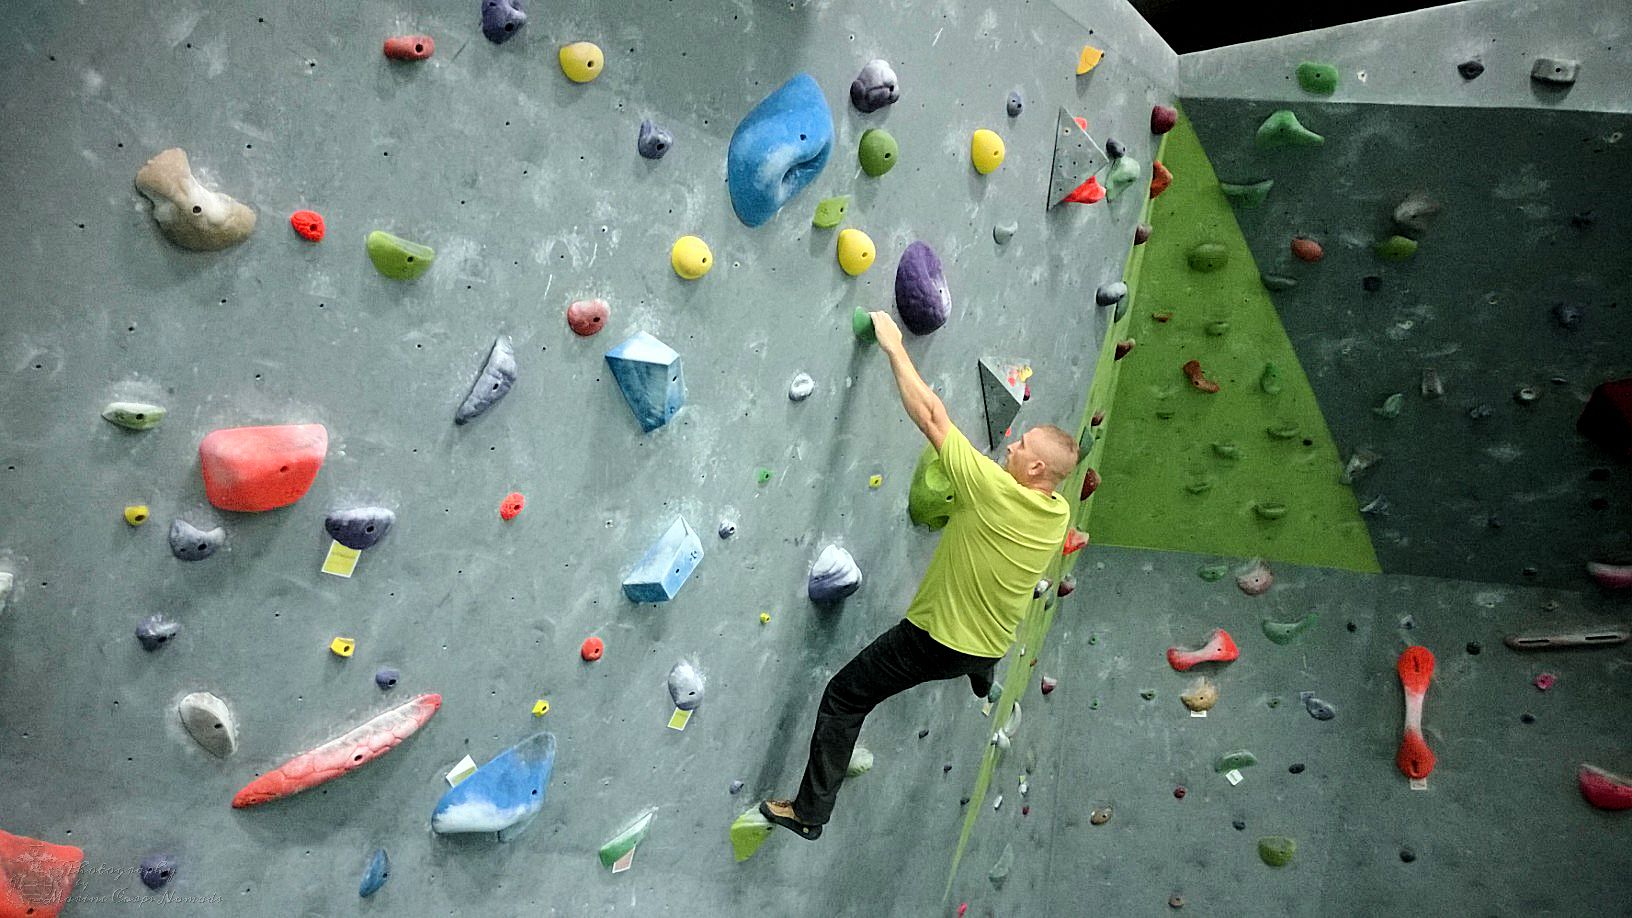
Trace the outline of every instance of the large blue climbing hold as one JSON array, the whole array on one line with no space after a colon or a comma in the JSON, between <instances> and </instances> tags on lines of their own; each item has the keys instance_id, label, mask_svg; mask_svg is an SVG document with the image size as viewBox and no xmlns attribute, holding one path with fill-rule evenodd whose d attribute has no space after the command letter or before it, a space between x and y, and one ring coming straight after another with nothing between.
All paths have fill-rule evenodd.
<instances>
[{"instance_id":1,"label":"large blue climbing hold","mask_svg":"<svg viewBox=\"0 0 1632 918\"><path fill-rule=\"evenodd\" d=\"M625 595L634 602L665 602L673 599L703 557L703 550L699 537L683 518L677 517L666 532L649 548L622 584Z\"/></svg>"},{"instance_id":2,"label":"large blue climbing hold","mask_svg":"<svg viewBox=\"0 0 1632 918\"><path fill-rule=\"evenodd\" d=\"M482 0L482 29L484 36L494 43L504 43L514 36L526 24L527 16L524 6L524 0Z\"/></svg>"},{"instance_id":3,"label":"large blue climbing hold","mask_svg":"<svg viewBox=\"0 0 1632 918\"><path fill-rule=\"evenodd\" d=\"M730 141L727 159L728 185L735 212L744 224L754 228L763 224L821 173L831 153L834 135L831 111L817 83L808 73L794 76L750 111L737 126Z\"/></svg>"},{"instance_id":4,"label":"large blue climbing hold","mask_svg":"<svg viewBox=\"0 0 1632 918\"><path fill-rule=\"evenodd\" d=\"M383 886L389 877L390 871L390 863L386 851L382 848L375 850L371 856L369 863L360 882L358 892L360 897L366 898L371 896Z\"/></svg>"},{"instance_id":5,"label":"large blue climbing hold","mask_svg":"<svg viewBox=\"0 0 1632 918\"><path fill-rule=\"evenodd\" d=\"M483 765L443 795L433 811L431 827L438 834L497 832L499 842L508 841L524 830L542 808L555 756L556 740L550 732L540 732L518 743Z\"/></svg>"},{"instance_id":6,"label":"large blue climbing hold","mask_svg":"<svg viewBox=\"0 0 1632 918\"><path fill-rule=\"evenodd\" d=\"M681 360L677 352L646 332L638 332L606 353L606 360L621 391L644 432L650 432L668 423L686 402Z\"/></svg>"}]
</instances>

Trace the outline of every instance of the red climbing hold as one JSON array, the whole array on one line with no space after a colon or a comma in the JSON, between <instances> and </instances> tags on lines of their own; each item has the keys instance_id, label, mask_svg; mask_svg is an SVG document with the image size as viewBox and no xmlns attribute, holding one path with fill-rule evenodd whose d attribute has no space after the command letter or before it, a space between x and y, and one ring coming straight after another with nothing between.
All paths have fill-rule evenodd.
<instances>
[{"instance_id":1,"label":"red climbing hold","mask_svg":"<svg viewBox=\"0 0 1632 918\"><path fill-rule=\"evenodd\" d=\"M1588 562L1586 566L1588 572L1601 588L1613 590L1632 589L1632 565L1613 565L1597 562Z\"/></svg>"},{"instance_id":2,"label":"red climbing hold","mask_svg":"<svg viewBox=\"0 0 1632 918\"><path fill-rule=\"evenodd\" d=\"M1098 427L1103 423L1105 416L1105 412L1101 409L1094 412L1090 419L1090 427Z\"/></svg>"},{"instance_id":3,"label":"red climbing hold","mask_svg":"<svg viewBox=\"0 0 1632 918\"><path fill-rule=\"evenodd\" d=\"M1105 195L1104 189L1099 185L1096 177L1091 176L1063 199L1063 203L1093 204L1103 199Z\"/></svg>"},{"instance_id":4,"label":"red climbing hold","mask_svg":"<svg viewBox=\"0 0 1632 918\"><path fill-rule=\"evenodd\" d=\"M963 902L958 907L956 913L956 918L965 918L969 906L967 902Z\"/></svg>"},{"instance_id":5,"label":"red climbing hold","mask_svg":"<svg viewBox=\"0 0 1632 918\"><path fill-rule=\"evenodd\" d=\"M1120 360L1133 350L1136 344L1135 339L1129 338L1118 342L1114 347L1113 356L1113 360Z\"/></svg>"},{"instance_id":6,"label":"red climbing hold","mask_svg":"<svg viewBox=\"0 0 1632 918\"><path fill-rule=\"evenodd\" d=\"M1541 691L1547 691L1555 685L1557 680L1556 675L1548 672L1544 672L1539 674L1534 678L1533 683L1536 688Z\"/></svg>"},{"instance_id":7,"label":"red climbing hold","mask_svg":"<svg viewBox=\"0 0 1632 918\"><path fill-rule=\"evenodd\" d=\"M1152 109L1150 119L1151 132L1156 135L1161 135L1167 133L1176 125L1177 113L1174 108L1162 105L1155 105Z\"/></svg>"},{"instance_id":8,"label":"red climbing hold","mask_svg":"<svg viewBox=\"0 0 1632 918\"><path fill-rule=\"evenodd\" d=\"M1583 763L1578 770L1578 784L1583 797L1594 807L1607 810L1623 810L1632 809L1632 781L1593 765Z\"/></svg>"},{"instance_id":9,"label":"red climbing hold","mask_svg":"<svg viewBox=\"0 0 1632 918\"><path fill-rule=\"evenodd\" d=\"M328 433L322 424L303 424L219 429L207 434L198 447L207 499L218 509L243 512L258 512L294 504L308 491L324 461L328 442Z\"/></svg>"},{"instance_id":10,"label":"red climbing hold","mask_svg":"<svg viewBox=\"0 0 1632 918\"><path fill-rule=\"evenodd\" d=\"M1215 629L1206 644L1195 650L1183 650L1177 647L1170 647L1166 652L1167 661L1175 671L1186 671L1201 662L1229 662L1239 658L1239 650L1232 638L1225 629Z\"/></svg>"},{"instance_id":11,"label":"red climbing hold","mask_svg":"<svg viewBox=\"0 0 1632 918\"><path fill-rule=\"evenodd\" d=\"M1173 796L1177 799L1181 800L1185 798L1187 794L1187 789L1183 786L1177 786L1173 792Z\"/></svg>"},{"instance_id":12,"label":"red climbing hold","mask_svg":"<svg viewBox=\"0 0 1632 918\"><path fill-rule=\"evenodd\" d=\"M1152 226L1142 223L1136 227L1134 238L1134 245L1142 245L1148 241L1152 233Z\"/></svg>"},{"instance_id":13,"label":"red climbing hold","mask_svg":"<svg viewBox=\"0 0 1632 918\"><path fill-rule=\"evenodd\" d=\"M1086 134L1089 129L1089 124L1086 118L1081 116L1073 116L1073 120L1078 127Z\"/></svg>"},{"instance_id":14,"label":"red climbing hold","mask_svg":"<svg viewBox=\"0 0 1632 918\"><path fill-rule=\"evenodd\" d=\"M1043 695L1049 695L1058 687L1058 679L1044 675L1040 681L1040 690Z\"/></svg>"},{"instance_id":15,"label":"red climbing hold","mask_svg":"<svg viewBox=\"0 0 1632 918\"><path fill-rule=\"evenodd\" d=\"M1072 529L1068 533L1063 543L1062 555L1068 556L1080 550L1090 542L1086 533L1076 529Z\"/></svg>"},{"instance_id":16,"label":"red climbing hold","mask_svg":"<svg viewBox=\"0 0 1632 918\"><path fill-rule=\"evenodd\" d=\"M1158 160L1153 162L1153 175L1150 185L1149 197L1153 199L1157 197L1167 189L1172 181L1174 175Z\"/></svg>"},{"instance_id":17,"label":"red climbing hold","mask_svg":"<svg viewBox=\"0 0 1632 918\"><path fill-rule=\"evenodd\" d=\"M326 229L323 217L315 211L307 210L300 210L293 213L290 218L291 225L295 232L303 238L309 241L316 242L321 241L324 237Z\"/></svg>"},{"instance_id":18,"label":"red climbing hold","mask_svg":"<svg viewBox=\"0 0 1632 918\"><path fill-rule=\"evenodd\" d=\"M383 51L385 56L393 60L406 61L419 61L429 58L435 51L435 41L428 35L405 35L391 37L385 40Z\"/></svg>"},{"instance_id":19,"label":"red climbing hold","mask_svg":"<svg viewBox=\"0 0 1632 918\"><path fill-rule=\"evenodd\" d=\"M16 835L0 830L0 915L4 918L56 918L70 897L83 861L83 851L75 846L58 845L32 838Z\"/></svg>"},{"instance_id":20,"label":"red climbing hold","mask_svg":"<svg viewBox=\"0 0 1632 918\"><path fill-rule=\"evenodd\" d=\"M525 506L525 498L520 492L510 492L500 503L499 514L504 521L512 520L521 513Z\"/></svg>"},{"instance_id":21,"label":"red climbing hold","mask_svg":"<svg viewBox=\"0 0 1632 918\"><path fill-rule=\"evenodd\" d=\"M1087 500L1097 489L1101 483L1101 477L1097 471L1090 466L1086 471L1081 487L1080 500Z\"/></svg>"},{"instance_id":22,"label":"red climbing hold","mask_svg":"<svg viewBox=\"0 0 1632 918\"><path fill-rule=\"evenodd\" d=\"M1217 383L1206 378L1205 374L1198 360L1192 358L1181 367L1182 371L1196 389L1208 393L1216 393L1221 390Z\"/></svg>"},{"instance_id":23,"label":"red climbing hold","mask_svg":"<svg viewBox=\"0 0 1632 918\"><path fill-rule=\"evenodd\" d=\"M1576 424L1578 432L1621 458L1632 459L1632 377L1602 383L1594 389Z\"/></svg>"},{"instance_id":24,"label":"red climbing hold","mask_svg":"<svg viewBox=\"0 0 1632 918\"><path fill-rule=\"evenodd\" d=\"M1290 244L1291 253L1298 259L1307 263L1317 263L1323 258L1323 248L1316 240L1301 236L1294 236Z\"/></svg>"},{"instance_id":25,"label":"red climbing hold","mask_svg":"<svg viewBox=\"0 0 1632 918\"><path fill-rule=\"evenodd\" d=\"M598 637L592 636L585 639L580 650L581 658L587 662L593 662L601 658L604 652L604 642Z\"/></svg>"},{"instance_id":26,"label":"red climbing hold","mask_svg":"<svg viewBox=\"0 0 1632 918\"><path fill-rule=\"evenodd\" d=\"M582 337L589 337L599 332L605 327L609 314L608 304L602 299L578 300L570 304L566 313L567 322L574 333Z\"/></svg>"},{"instance_id":27,"label":"red climbing hold","mask_svg":"<svg viewBox=\"0 0 1632 918\"><path fill-rule=\"evenodd\" d=\"M1423 705L1434 667L1434 657L1427 648L1419 646L1407 647L1398 659L1396 668L1404 691L1405 710L1403 735L1396 759L1397 766L1408 778L1425 779L1435 767L1436 758L1423 739L1421 724Z\"/></svg>"},{"instance_id":28,"label":"red climbing hold","mask_svg":"<svg viewBox=\"0 0 1632 918\"><path fill-rule=\"evenodd\" d=\"M1076 590L1076 582L1073 576L1068 574L1060 580L1056 588L1056 595L1062 599L1071 595Z\"/></svg>"}]
</instances>

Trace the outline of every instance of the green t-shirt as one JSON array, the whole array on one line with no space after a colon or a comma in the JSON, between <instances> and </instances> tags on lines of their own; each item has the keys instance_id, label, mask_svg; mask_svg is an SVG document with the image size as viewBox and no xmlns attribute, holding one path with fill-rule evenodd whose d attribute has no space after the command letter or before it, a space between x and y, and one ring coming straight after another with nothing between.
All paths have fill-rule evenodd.
<instances>
[{"instance_id":1,"label":"green t-shirt","mask_svg":"<svg viewBox=\"0 0 1632 918\"><path fill-rule=\"evenodd\" d=\"M977 451L956 427L951 427L940 449L941 462L957 496L957 509L950 518L906 617L944 646L972 655L995 658L1004 656L1032 597L1036 584L1063 542L1070 518L1069 502L1057 493L1045 494L1019 484L1005 469Z\"/></svg>"}]
</instances>

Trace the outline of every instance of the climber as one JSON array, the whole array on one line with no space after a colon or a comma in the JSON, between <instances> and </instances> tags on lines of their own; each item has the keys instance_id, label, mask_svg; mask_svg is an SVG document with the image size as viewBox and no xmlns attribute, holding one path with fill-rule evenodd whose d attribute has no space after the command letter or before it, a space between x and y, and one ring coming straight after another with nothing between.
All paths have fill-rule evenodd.
<instances>
[{"instance_id":1,"label":"climber","mask_svg":"<svg viewBox=\"0 0 1632 918\"><path fill-rule=\"evenodd\" d=\"M906 413L936 449L957 496L957 511L952 514L905 618L868 645L833 677L823 693L810 743L809 761L797 796L791 800L766 800L758 808L763 817L810 840L818 838L831 813L865 717L881 701L923 682L968 677L976 695L984 699L992 689L995 665L1006 653L1040 576L1061 548L1069 524L1070 504L1055 489L1077 464L1076 440L1057 426L1034 427L1009 446L1003 467L981 454L952 423L941 400L921 378L903 346L902 333L887 313L871 313L877 344L889 359Z\"/></svg>"}]
</instances>

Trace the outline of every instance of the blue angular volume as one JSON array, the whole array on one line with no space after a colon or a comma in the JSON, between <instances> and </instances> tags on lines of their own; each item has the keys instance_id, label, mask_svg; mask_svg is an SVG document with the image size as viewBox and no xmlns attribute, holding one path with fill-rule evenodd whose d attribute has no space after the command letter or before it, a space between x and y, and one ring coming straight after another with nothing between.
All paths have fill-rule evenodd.
<instances>
[{"instance_id":1,"label":"blue angular volume","mask_svg":"<svg viewBox=\"0 0 1632 918\"><path fill-rule=\"evenodd\" d=\"M489 761L443 795L433 812L431 823L433 831L439 834L498 832L500 841L508 841L523 830L542 808L555 756L556 740L550 732L540 732L518 743Z\"/></svg>"},{"instance_id":2,"label":"blue angular volume","mask_svg":"<svg viewBox=\"0 0 1632 918\"><path fill-rule=\"evenodd\" d=\"M381 848L374 851L359 885L359 896L365 898L370 897L382 887L390 876L390 864L388 856L385 850Z\"/></svg>"},{"instance_id":3,"label":"blue angular volume","mask_svg":"<svg viewBox=\"0 0 1632 918\"><path fill-rule=\"evenodd\" d=\"M685 391L681 361L677 352L646 332L639 332L607 352L606 360L621 391L644 432L650 432L668 423L685 403Z\"/></svg>"},{"instance_id":4,"label":"blue angular volume","mask_svg":"<svg viewBox=\"0 0 1632 918\"><path fill-rule=\"evenodd\" d=\"M648 549L634 569L623 581L623 589L626 596L634 602L665 602L673 599L702 558L704 553L699 537L683 518L677 517L665 533Z\"/></svg>"},{"instance_id":5,"label":"blue angular volume","mask_svg":"<svg viewBox=\"0 0 1632 918\"><path fill-rule=\"evenodd\" d=\"M727 165L729 190L737 217L752 228L763 224L821 173L831 152L834 135L831 112L818 84L809 74L801 73L790 79L751 110L737 126L729 144Z\"/></svg>"}]
</instances>

